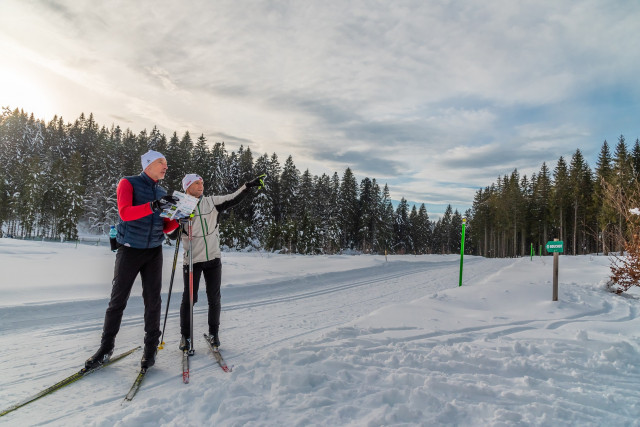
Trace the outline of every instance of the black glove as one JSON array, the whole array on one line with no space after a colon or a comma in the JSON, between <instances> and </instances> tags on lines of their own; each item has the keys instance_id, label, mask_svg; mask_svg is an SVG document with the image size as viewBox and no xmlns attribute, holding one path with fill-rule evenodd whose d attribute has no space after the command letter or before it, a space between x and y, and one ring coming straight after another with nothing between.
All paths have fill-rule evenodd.
<instances>
[{"instance_id":1,"label":"black glove","mask_svg":"<svg viewBox=\"0 0 640 427\"><path fill-rule=\"evenodd\" d=\"M161 212L166 209L170 208L171 206L175 206L179 199L173 196L166 195L161 198L151 202L151 207L154 212Z\"/></svg>"},{"instance_id":2,"label":"black glove","mask_svg":"<svg viewBox=\"0 0 640 427\"><path fill-rule=\"evenodd\" d=\"M171 240L176 240L179 236L181 228L180 226L166 235Z\"/></svg>"},{"instance_id":3,"label":"black glove","mask_svg":"<svg viewBox=\"0 0 640 427\"><path fill-rule=\"evenodd\" d=\"M252 187L256 187L260 188L264 187L264 183L263 178L265 178L267 174L263 174L253 180L246 183L245 185L250 188Z\"/></svg>"}]
</instances>

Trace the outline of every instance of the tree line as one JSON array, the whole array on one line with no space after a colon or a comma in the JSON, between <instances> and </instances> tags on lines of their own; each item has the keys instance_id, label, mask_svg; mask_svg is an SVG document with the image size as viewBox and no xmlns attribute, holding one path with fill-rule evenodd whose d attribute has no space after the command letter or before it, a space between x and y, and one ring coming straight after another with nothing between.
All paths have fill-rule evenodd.
<instances>
[{"instance_id":1,"label":"tree line","mask_svg":"<svg viewBox=\"0 0 640 427\"><path fill-rule=\"evenodd\" d=\"M613 151L605 139L598 156L595 171L590 168L581 151L577 149L568 162L561 156L552 172L544 162L538 172L529 177L520 175L517 170L498 178L496 182L478 191L475 195L470 218L471 226L472 253L489 257L527 256L532 244L536 253L543 252L546 242L557 238L564 242L564 253L572 255L616 251L623 251L627 224L624 216L612 201L615 195L605 193L614 191L621 198L637 185L640 174L640 142L637 138L631 150L628 146L622 134Z\"/></svg>"},{"instance_id":2,"label":"tree line","mask_svg":"<svg viewBox=\"0 0 640 427\"><path fill-rule=\"evenodd\" d=\"M87 118L83 113L71 124L56 116L48 124L18 109L3 108L0 118L0 160L4 171L0 186L0 229L13 237L77 239L80 223L90 232L103 233L118 220L116 188L121 177L140 173L140 155L150 149L163 152L170 166L162 185L169 190L182 190L181 179L187 173L196 173L204 178L206 195L230 193L247 181L263 173L267 175L265 188L220 217L221 244L234 249L256 248L305 254L334 253L351 250L368 253L454 253L459 251L462 215L448 206L443 216L437 220L431 221L425 206L411 206L403 197L394 209L387 186L367 177L358 182L349 167L339 176L337 172L320 176L298 170L291 155L282 164L277 154L263 154L255 158L250 148L241 146L237 151L228 150L224 142L209 143L202 134L194 140L188 131L179 137L175 131L169 138L155 127L138 133L113 125L109 128L96 123L91 113Z\"/></svg>"}]
</instances>

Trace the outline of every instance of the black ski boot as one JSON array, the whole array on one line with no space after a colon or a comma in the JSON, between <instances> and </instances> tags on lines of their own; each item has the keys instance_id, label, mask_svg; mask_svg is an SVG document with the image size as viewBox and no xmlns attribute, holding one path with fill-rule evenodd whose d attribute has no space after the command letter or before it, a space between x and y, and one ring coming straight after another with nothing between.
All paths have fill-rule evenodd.
<instances>
[{"instance_id":1,"label":"black ski boot","mask_svg":"<svg viewBox=\"0 0 640 427\"><path fill-rule=\"evenodd\" d=\"M181 338L179 346L179 349L184 351L185 350L189 350L190 348L190 340L186 335L182 335Z\"/></svg>"},{"instance_id":2,"label":"black ski boot","mask_svg":"<svg viewBox=\"0 0 640 427\"><path fill-rule=\"evenodd\" d=\"M209 341L212 346L217 348L220 347L220 342L219 337L217 333L213 333L212 335L211 333L207 336L207 340Z\"/></svg>"},{"instance_id":3,"label":"black ski boot","mask_svg":"<svg viewBox=\"0 0 640 427\"><path fill-rule=\"evenodd\" d=\"M101 344L100 348L99 348L95 354L85 361L85 369L87 370L94 369L100 366L109 361L111 356L113 353L113 345Z\"/></svg>"},{"instance_id":4,"label":"black ski boot","mask_svg":"<svg viewBox=\"0 0 640 427\"><path fill-rule=\"evenodd\" d=\"M155 364L155 359L157 351L157 346L145 346L143 356L141 360L141 368L145 370L151 367Z\"/></svg>"}]
</instances>

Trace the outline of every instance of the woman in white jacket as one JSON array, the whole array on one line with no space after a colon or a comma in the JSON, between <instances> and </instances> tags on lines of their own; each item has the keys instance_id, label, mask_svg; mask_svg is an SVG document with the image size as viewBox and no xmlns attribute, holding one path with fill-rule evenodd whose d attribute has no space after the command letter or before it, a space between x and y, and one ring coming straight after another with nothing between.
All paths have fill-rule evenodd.
<instances>
[{"instance_id":1,"label":"woman in white jacket","mask_svg":"<svg viewBox=\"0 0 640 427\"><path fill-rule=\"evenodd\" d=\"M208 301L208 323L209 333L208 338L213 346L220 347L219 332L221 305L221 253L219 239L218 216L220 212L237 204L246 196L250 188L263 186L263 175L243 185L232 194L221 196L203 196L204 188L203 178L196 174L187 174L182 181L183 188L186 193L200 200L194 212L192 227L192 240L191 245L193 268L193 303L197 302L200 277L204 276ZM190 349L190 312L189 289L189 245L186 225L180 226L184 255L183 269L184 289L180 310L180 321L181 335L180 350Z\"/></svg>"}]
</instances>

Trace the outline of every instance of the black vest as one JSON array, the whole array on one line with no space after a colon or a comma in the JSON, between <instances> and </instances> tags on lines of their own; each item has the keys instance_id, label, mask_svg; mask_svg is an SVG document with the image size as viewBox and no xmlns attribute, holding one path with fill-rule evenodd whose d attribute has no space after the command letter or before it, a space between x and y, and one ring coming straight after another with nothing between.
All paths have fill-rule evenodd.
<instances>
[{"instance_id":1,"label":"black vest","mask_svg":"<svg viewBox=\"0 0 640 427\"><path fill-rule=\"evenodd\" d=\"M117 241L122 245L140 249L152 248L160 246L164 242L163 225L163 218L161 218L159 213L154 213L133 221L120 221L117 227ZM136 206L151 202L166 195L167 191L159 185L143 172L140 175L125 177L131 184L133 188L133 194L132 205Z\"/></svg>"}]
</instances>

